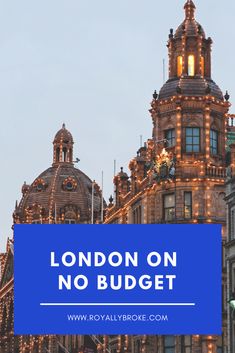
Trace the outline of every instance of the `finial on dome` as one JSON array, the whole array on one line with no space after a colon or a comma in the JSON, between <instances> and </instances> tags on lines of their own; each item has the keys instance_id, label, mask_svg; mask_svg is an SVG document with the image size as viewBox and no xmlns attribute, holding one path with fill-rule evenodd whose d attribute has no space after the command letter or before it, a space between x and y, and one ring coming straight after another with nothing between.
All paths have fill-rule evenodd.
<instances>
[{"instance_id":1,"label":"finial on dome","mask_svg":"<svg viewBox=\"0 0 235 353\"><path fill-rule=\"evenodd\" d=\"M185 15L186 19L194 19L194 15L196 7L193 1L191 0L187 0L184 6L185 11Z\"/></svg>"},{"instance_id":2,"label":"finial on dome","mask_svg":"<svg viewBox=\"0 0 235 353\"><path fill-rule=\"evenodd\" d=\"M66 127L65 123L63 123L62 126L63 129L67 128Z\"/></svg>"}]
</instances>

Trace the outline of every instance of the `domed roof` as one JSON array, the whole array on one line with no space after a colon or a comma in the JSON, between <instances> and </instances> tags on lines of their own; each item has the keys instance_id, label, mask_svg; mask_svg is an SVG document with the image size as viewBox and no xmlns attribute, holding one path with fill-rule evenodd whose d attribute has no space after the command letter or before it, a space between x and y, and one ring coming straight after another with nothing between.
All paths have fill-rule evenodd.
<instances>
[{"instance_id":1,"label":"domed roof","mask_svg":"<svg viewBox=\"0 0 235 353\"><path fill-rule=\"evenodd\" d=\"M181 38L184 33L187 37L194 36L198 35L199 32L205 39L205 32L203 28L195 19L191 20L185 19L180 25L177 29L175 33L174 38Z\"/></svg>"},{"instance_id":2,"label":"domed roof","mask_svg":"<svg viewBox=\"0 0 235 353\"><path fill-rule=\"evenodd\" d=\"M117 176L122 179L129 179L129 177L127 173L125 172L124 171L122 166L120 170L120 171Z\"/></svg>"},{"instance_id":3,"label":"domed roof","mask_svg":"<svg viewBox=\"0 0 235 353\"><path fill-rule=\"evenodd\" d=\"M205 78L199 77L193 77L185 76L187 77L176 78L170 79L164 84L159 93L159 99L167 99L172 97L178 94L181 94L187 96L204 96L209 94L218 99L223 100L223 94L219 87L213 80Z\"/></svg>"},{"instance_id":4,"label":"domed roof","mask_svg":"<svg viewBox=\"0 0 235 353\"><path fill-rule=\"evenodd\" d=\"M73 143L73 139L72 135L66 128L65 124L63 124L61 129L56 133L53 143L69 143L67 142Z\"/></svg>"},{"instance_id":5,"label":"domed roof","mask_svg":"<svg viewBox=\"0 0 235 353\"><path fill-rule=\"evenodd\" d=\"M43 219L43 223L47 223L46 220L50 223L49 221L56 218L56 222L60 223L62 220L62 214L66 218L73 219L82 223L91 221L92 184L91 179L80 170L70 165L64 164L59 164L61 165L51 167L39 175L25 193L15 211L15 215L19 218L20 223L26 223L32 214L32 221ZM94 191L94 214L100 215L101 209L101 193L97 184L95 184ZM70 213L70 217L66 216L66 212Z\"/></svg>"},{"instance_id":6,"label":"domed roof","mask_svg":"<svg viewBox=\"0 0 235 353\"><path fill-rule=\"evenodd\" d=\"M181 38L184 33L187 37L193 36L197 36L199 34L201 34L205 39L205 32L201 25L196 21L194 15L196 7L192 0L188 0L185 4L184 8L185 10L185 18L184 20L177 29L175 33L174 38Z\"/></svg>"},{"instance_id":7,"label":"domed roof","mask_svg":"<svg viewBox=\"0 0 235 353\"><path fill-rule=\"evenodd\" d=\"M91 223L92 195L93 197L94 221L100 221L101 217L102 203L102 194L98 185L94 182L85 174L81 170L74 167L73 156L72 150L68 150L72 153L67 154L68 147L72 146L73 140L71 133L63 125L62 129L56 134L54 141L53 163L51 167L46 170L37 177L31 185L25 183L22 188L22 199L15 209L14 216L15 223L69 223ZM57 145L67 146L64 150L64 158L60 158L62 154L56 155ZM77 157L77 162L80 160Z\"/></svg>"}]
</instances>

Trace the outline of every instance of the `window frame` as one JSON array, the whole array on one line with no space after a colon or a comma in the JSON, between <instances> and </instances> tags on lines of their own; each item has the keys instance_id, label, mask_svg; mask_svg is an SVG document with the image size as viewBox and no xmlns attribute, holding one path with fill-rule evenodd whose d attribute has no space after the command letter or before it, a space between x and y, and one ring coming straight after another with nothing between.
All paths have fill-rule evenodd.
<instances>
[{"instance_id":1,"label":"window frame","mask_svg":"<svg viewBox=\"0 0 235 353\"><path fill-rule=\"evenodd\" d=\"M142 224L142 206L143 205L139 204L134 207L133 206L132 212L132 216L133 224Z\"/></svg>"},{"instance_id":2,"label":"window frame","mask_svg":"<svg viewBox=\"0 0 235 353\"><path fill-rule=\"evenodd\" d=\"M211 155L218 155L219 151L218 146L219 148L219 133L218 131L214 129L210 129L210 151ZM216 142L216 147L214 147L213 143ZM215 139L214 137L214 133L216 137Z\"/></svg>"},{"instance_id":3,"label":"window frame","mask_svg":"<svg viewBox=\"0 0 235 353\"><path fill-rule=\"evenodd\" d=\"M188 220L192 219L193 215L193 209L192 196L192 192L190 191L185 191L184 194L184 219ZM186 195L190 195L190 205L187 205L186 203L187 199L186 201ZM186 217L186 212L187 214L186 207L189 207L190 209L190 217Z\"/></svg>"},{"instance_id":4,"label":"window frame","mask_svg":"<svg viewBox=\"0 0 235 353\"><path fill-rule=\"evenodd\" d=\"M76 224L76 220L75 219L71 219L67 218L64 220L64 224L70 224L68 225L75 224Z\"/></svg>"},{"instance_id":5,"label":"window frame","mask_svg":"<svg viewBox=\"0 0 235 353\"><path fill-rule=\"evenodd\" d=\"M165 130L164 136L165 134L165 139L167 140L166 145L167 148L171 148L176 146L176 136L175 132L176 132L174 128L170 129ZM170 134L170 137L167 135Z\"/></svg>"},{"instance_id":6,"label":"window frame","mask_svg":"<svg viewBox=\"0 0 235 353\"><path fill-rule=\"evenodd\" d=\"M177 58L177 77L181 77L183 72L183 57L182 55L178 55Z\"/></svg>"},{"instance_id":7,"label":"window frame","mask_svg":"<svg viewBox=\"0 0 235 353\"><path fill-rule=\"evenodd\" d=\"M229 208L228 217L229 215L229 239L232 240L230 241L235 240L235 207L233 204L233 206Z\"/></svg>"},{"instance_id":8,"label":"window frame","mask_svg":"<svg viewBox=\"0 0 235 353\"><path fill-rule=\"evenodd\" d=\"M175 193L171 193L163 195L163 217L166 222L170 222L175 220L176 218L176 206L175 197ZM166 207L166 198L172 196L174 201L174 207ZM169 219L167 216L167 211L171 211L169 210L173 210L173 214L172 219Z\"/></svg>"},{"instance_id":9,"label":"window frame","mask_svg":"<svg viewBox=\"0 0 235 353\"><path fill-rule=\"evenodd\" d=\"M176 344L176 337L172 335L166 335L163 337L164 343L163 341L164 349L164 353L173 353L175 352ZM169 346L166 342L167 337L168 338L174 338L174 340L172 341L174 341L173 345L169 344Z\"/></svg>"},{"instance_id":10,"label":"window frame","mask_svg":"<svg viewBox=\"0 0 235 353\"><path fill-rule=\"evenodd\" d=\"M193 54L189 54L188 57L188 76L190 77L194 77L195 75L195 55ZM190 62L191 57L192 58L193 59L191 64Z\"/></svg>"},{"instance_id":11,"label":"window frame","mask_svg":"<svg viewBox=\"0 0 235 353\"><path fill-rule=\"evenodd\" d=\"M185 152L190 154L195 153L193 154L200 153L201 153L201 131L200 127L190 127L190 126L185 128ZM192 139L192 143L187 143L187 138L191 138ZM194 143L194 138L197 138L197 136L199 140L198 143ZM187 134L189 129L193 130L192 131L191 135L189 135ZM196 130L198 131L198 135L196 135L194 134L194 130ZM196 146L198 146L198 151L194 150L195 145ZM191 146L191 150L189 151L186 149L190 146Z\"/></svg>"},{"instance_id":12,"label":"window frame","mask_svg":"<svg viewBox=\"0 0 235 353\"><path fill-rule=\"evenodd\" d=\"M186 335L184 335L183 338L183 343L184 353L191 353L192 351L192 336ZM187 339L189 339L189 343L188 344Z\"/></svg>"}]
</instances>

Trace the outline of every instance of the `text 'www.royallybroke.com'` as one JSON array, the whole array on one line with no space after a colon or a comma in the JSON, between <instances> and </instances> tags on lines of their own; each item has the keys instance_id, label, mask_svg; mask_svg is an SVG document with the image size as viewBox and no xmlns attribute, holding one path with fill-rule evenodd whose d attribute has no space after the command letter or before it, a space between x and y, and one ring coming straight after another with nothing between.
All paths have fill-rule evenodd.
<instances>
[{"instance_id":1,"label":"text 'www.royallybroke.com'","mask_svg":"<svg viewBox=\"0 0 235 353\"><path fill-rule=\"evenodd\" d=\"M168 316L169 315L163 314L152 314L148 315L140 314L132 314L134 315L126 314L94 314L95 315L89 314L67 314L67 320L73 322L105 322L139 322L137 321L146 322L150 321L155 322L165 322L169 321Z\"/></svg>"}]
</instances>

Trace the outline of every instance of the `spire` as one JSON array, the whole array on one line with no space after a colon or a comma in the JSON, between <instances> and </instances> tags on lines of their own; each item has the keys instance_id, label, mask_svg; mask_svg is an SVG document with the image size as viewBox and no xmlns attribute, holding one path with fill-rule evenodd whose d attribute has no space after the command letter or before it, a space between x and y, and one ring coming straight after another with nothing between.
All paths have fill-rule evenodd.
<instances>
[{"instance_id":1,"label":"spire","mask_svg":"<svg viewBox=\"0 0 235 353\"><path fill-rule=\"evenodd\" d=\"M184 7L185 11L185 18L188 19L194 19L194 15L196 7L193 1L191 0L187 0Z\"/></svg>"}]
</instances>

